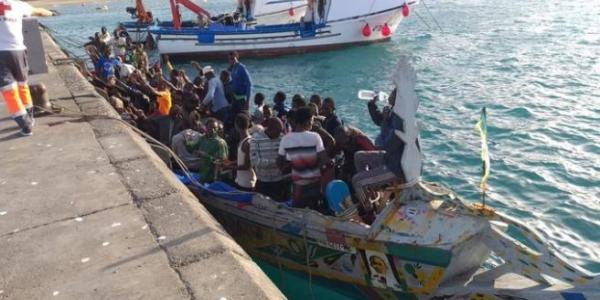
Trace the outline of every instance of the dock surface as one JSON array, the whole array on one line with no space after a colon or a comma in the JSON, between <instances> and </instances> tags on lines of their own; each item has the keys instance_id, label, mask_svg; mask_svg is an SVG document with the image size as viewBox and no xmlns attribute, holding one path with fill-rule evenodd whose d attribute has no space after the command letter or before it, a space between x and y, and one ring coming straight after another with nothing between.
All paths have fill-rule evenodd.
<instances>
[{"instance_id":1,"label":"dock surface","mask_svg":"<svg viewBox=\"0 0 600 300\"><path fill-rule=\"evenodd\" d=\"M42 82L47 86L50 100L70 115L37 117L33 137L19 137L16 125L8 116L4 102L0 104L0 299L284 299L282 294L243 250L232 239L197 200L172 174L147 143L124 125L111 118L118 117L110 106L78 72L72 64L54 66L52 62L66 57L49 36L44 32L42 36L50 73L32 76L31 83Z\"/></svg>"}]
</instances>

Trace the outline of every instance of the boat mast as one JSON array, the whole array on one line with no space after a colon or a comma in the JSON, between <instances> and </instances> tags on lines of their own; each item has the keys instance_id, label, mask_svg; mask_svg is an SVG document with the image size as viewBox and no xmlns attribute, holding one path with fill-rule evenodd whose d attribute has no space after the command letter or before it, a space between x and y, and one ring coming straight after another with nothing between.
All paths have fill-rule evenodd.
<instances>
[{"instance_id":1,"label":"boat mast","mask_svg":"<svg viewBox=\"0 0 600 300\"><path fill-rule=\"evenodd\" d=\"M179 4L184 6L193 12L198 15L203 15L210 18L210 13L197 5L193 2L189 0L169 0L171 8L173 19L173 25L176 30L181 30L181 14L179 10Z\"/></svg>"}]
</instances>

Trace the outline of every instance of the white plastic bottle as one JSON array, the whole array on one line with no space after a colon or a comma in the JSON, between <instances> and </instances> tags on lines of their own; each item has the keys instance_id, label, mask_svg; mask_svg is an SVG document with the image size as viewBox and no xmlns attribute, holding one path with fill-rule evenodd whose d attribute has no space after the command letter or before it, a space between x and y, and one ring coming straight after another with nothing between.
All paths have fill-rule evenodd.
<instances>
[{"instance_id":1,"label":"white plastic bottle","mask_svg":"<svg viewBox=\"0 0 600 300\"><path fill-rule=\"evenodd\" d=\"M362 89L358 91L358 93L357 97L362 100L373 100L377 95L378 100L381 101L385 101L387 100L389 96L387 93L379 91L380 92L370 90L366 90Z\"/></svg>"}]
</instances>

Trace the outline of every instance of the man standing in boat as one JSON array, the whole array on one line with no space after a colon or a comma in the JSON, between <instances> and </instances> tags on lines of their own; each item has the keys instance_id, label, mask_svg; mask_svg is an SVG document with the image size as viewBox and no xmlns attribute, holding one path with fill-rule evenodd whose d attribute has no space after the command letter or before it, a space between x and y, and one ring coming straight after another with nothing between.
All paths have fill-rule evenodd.
<instances>
[{"instance_id":1,"label":"man standing in boat","mask_svg":"<svg viewBox=\"0 0 600 300\"><path fill-rule=\"evenodd\" d=\"M22 31L22 25L23 17L36 16L52 16L54 13L42 8L35 8L25 2L13 0L0 0L0 89L9 112L21 129L21 135L32 135L33 121L33 104L28 83L28 66L26 52L26 48Z\"/></svg>"},{"instance_id":2,"label":"man standing in boat","mask_svg":"<svg viewBox=\"0 0 600 300\"><path fill-rule=\"evenodd\" d=\"M323 142L320 136L316 133L310 131L313 124L313 118L311 110L306 107L302 107L294 113L295 121L295 131L287 134L282 139L279 147L278 156L278 164L281 170L285 172L291 168L293 187L292 203L293 207L308 207L313 209L317 209L321 198L321 169L329 163L329 159L325 150Z\"/></svg>"},{"instance_id":3,"label":"man standing in boat","mask_svg":"<svg viewBox=\"0 0 600 300\"><path fill-rule=\"evenodd\" d=\"M248 21L254 21L255 19L254 14L255 0L238 0L238 11L243 14L243 17Z\"/></svg>"},{"instance_id":4,"label":"man standing in boat","mask_svg":"<svg viewBox=\"0 0 600 300\"><path fill-rule=\"evenodd\" d=\"M235 51L231 51L228 56L230 64L229 70L231 74L232 80L232 87L235 97L235 101L232 105L232 111L233 115L238 115L236 114L245 111L249 111L249 100L251 96L252 90L252 82L251 77L245 65L239 62L239 54Z\"/></svg>"},{"instance_id":5,"label":"man standing in boat","mask_svg":"<svg viewBox=\"0 0 600 300\"><path fill-rule=\"evenodd\" d=\"M394 81L396 88L390 97L390 102L393 106L385 122L382 123L382 130L385 134L382 138L383 151L360 151L355 154L355 165L360 167L357 174L351 180L357 197L362 206L368 211L372 210L373 206L367 195L370 191L375 191L390 186L408 187L415 184L420 180L422 163L419 139L419 132L416 122L416 113L419 102L415 91L416 79L416 73L406 57L401 57L398 70L394 77Z\"/></svg>"}]
</instances>

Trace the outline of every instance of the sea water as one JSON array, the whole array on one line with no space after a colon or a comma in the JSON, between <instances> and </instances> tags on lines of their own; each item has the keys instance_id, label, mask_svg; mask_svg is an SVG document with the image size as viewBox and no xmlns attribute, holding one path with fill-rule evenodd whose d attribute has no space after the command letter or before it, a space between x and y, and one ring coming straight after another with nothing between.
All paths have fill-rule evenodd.
<instances>
[{"instance_id":1,"label":"sea water","mask_svg":"<svg viewBox=\"0 0 600 300\"><path fill-rule=\"evenodd\" d=\"M481 200L478 188L481 170L479 137L474 127L482 107L487 107L491 169L487 199L489 205L534 227L563 254L591 271L600 272L600 4L596 1L576 0L572 1L538 0L521 1L463 0L425 1L414 8L409 18L402 23L390 42L329 52L289 56L271 59L242 59L252 74L255 85L254 92L263 92L270 100L276 91L282 90L290 96L298 92L308 97L313 94L332 97L336 100L338 114L346 124L359 127L374 138L378 130L366 114L366 102L355 98L359 89L390 91L392 75L399 55L409 56L418 73L417 92L420 100L419 119L424 157L424 179L444 183L471 203ZM103 25L113 29L118 21L128 21L125 6L133 6L133 1L101 2L97 4L75 5L55 7L63 15L41 21L53 30L64 47L79 55L83 54L79 46ZM306 299L311 295L306 274L284 271L260 261L258 263L291 299ZM350 299L352 294L337 290L330 285L314 283L312 290L317 299ZM163 20L170 20L168 1L146 1L147 8ZM235 1L208 1L204 6L216 12L227 12L233 9ZM218 71L226 67L225 62L208 62L200 60L203 65L212 64ZM109 12L96 11L96 7L106 4ZM182 64L193 78L192 68Z\"/></svg>"}]
</instances>

